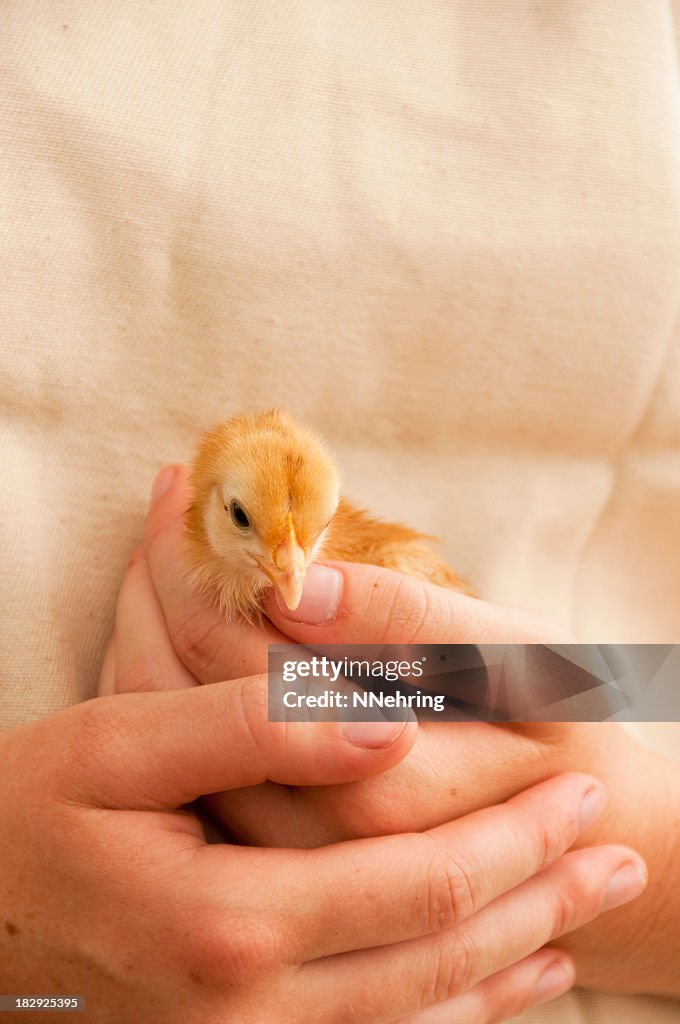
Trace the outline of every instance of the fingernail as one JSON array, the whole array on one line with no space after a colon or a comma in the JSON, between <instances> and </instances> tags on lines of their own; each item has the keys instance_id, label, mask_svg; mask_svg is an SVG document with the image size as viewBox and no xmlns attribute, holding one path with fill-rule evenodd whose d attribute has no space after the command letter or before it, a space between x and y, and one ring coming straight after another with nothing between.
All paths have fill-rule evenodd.
<instances>
[{"instance_id":1,"label":"fingernail","mask_svg":"<svg viewBox=\"0 0 680 1024\"><path fill-rule=\"evenodd\" d=\"M276 598L280 613L286 618L297 622L316 625L334 620L342 596L343 580L341 572L328 566L312 563L308 569L300 605L293 611L287 608L277 593Z\"/></svg>"},{"instance_id":2,"label":"fingernail","mask_svg":"<svg viewBox=\"0 0 680 1024\"><path fill-rule=\"evenodd\" d=\"M362 722L349 722L344 725L343 730L344 738L355 746L374 749L389 746L395 742L404 730L409 719L400 721Z\"/></svg>"},{"instance_id":3,"label":"fingernail","mask_svg":"<svg viewBox=\"0 0 680 1024\"><path fill-rule=\"evenodd\" d=\"M588 790L584 796L581 804L578 819L578 824L579 832L582 832L596 822L602 816L607 804L607 798L605 790L602 786L595 786Z\"/></svg>"},{"instance_id":4,"label":"fingernail","mask_svg":"<svg viewBox=\"0 0 680 1024\"><path fill-rule=\"evenodd\" d=\"M572 986L574 978L572 969L562 960L552 962L540 977L536 986L534 997L534 1005L546 1002L557 997L567 991Z\"/></svg>"},{"instance_id":5,"label":"fingernail","mask_svg":"<svg viewBox=\"0 0 680 1024\"><path fill-rule=\"evenodd\" d=\"M636 898L645 888L647 881L647 872L642 863L635 863L629 862L618 869L609 882L605 891L601 911L611 910L624 904Z\"/></svg>"},{"instance_id":6,"label":"fingernail","mask_svg":"<svg viewBox=\"0 0 680 1024\"><path fill-rule=\"evenodd\" d=\"M173 481L175 474L175 466L164 466L157 474L153 482L151 493L151 503L153 504L164 494L168 491Z\"/></svg>"}]
</instances>

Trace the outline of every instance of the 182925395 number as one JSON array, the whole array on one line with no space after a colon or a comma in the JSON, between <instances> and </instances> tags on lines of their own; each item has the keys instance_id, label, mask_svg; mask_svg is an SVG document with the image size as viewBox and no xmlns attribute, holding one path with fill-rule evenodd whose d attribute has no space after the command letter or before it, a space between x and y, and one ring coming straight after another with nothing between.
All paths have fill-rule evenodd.
<instances>
[{"instance_id":1,"label":"182925395 number","mask_svg":"<svg viewBox=\"0 0 680 1024\"><path fill-rule=\"evenodd\" d=\"M85 996L56 994L49 995L0 995L0 1010L62 1010L68 1009L73 1010L83 1010L85 1006Z\"/></svg>"}]
</instances>

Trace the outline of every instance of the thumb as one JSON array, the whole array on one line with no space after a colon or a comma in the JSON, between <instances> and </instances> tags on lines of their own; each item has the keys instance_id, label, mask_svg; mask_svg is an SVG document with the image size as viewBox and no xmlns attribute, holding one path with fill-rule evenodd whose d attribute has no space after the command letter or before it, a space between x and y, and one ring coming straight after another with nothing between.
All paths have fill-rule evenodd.
<instances>
[{"instance_id":1,"label":"thumb","mask_svg":"<svg viewBox=\"0 0 680 1024\"><path fill-rule=\"evenodd\" d=\"M274 722L267 721L267 676L263 675L182 690L121 695L94 699L36 723L39 728L53 729L52 738L67 745L51 760L51 780L62 793L77 801L110 808L172 809L214 792L257 785L268 780L285 785L326 785L350 782L384 771L396 764L410 750L418 730L414 720L346 723Z\"/></svg>"},{"instance_id":2,"label":"thumb","mask_svg":"<svg viewBox=\"0 0 680 1024\"><path fill-rule=\"evenodd\" d=\"M370 564L330 562L310 565L300 605L293 611L285 607L273 593L268 596L266 612L273 624L291 640L304 645L327 644L492 643L548 643L565 641L564 630L524 609L493 604Z\"/></svg>"}]
</instances>

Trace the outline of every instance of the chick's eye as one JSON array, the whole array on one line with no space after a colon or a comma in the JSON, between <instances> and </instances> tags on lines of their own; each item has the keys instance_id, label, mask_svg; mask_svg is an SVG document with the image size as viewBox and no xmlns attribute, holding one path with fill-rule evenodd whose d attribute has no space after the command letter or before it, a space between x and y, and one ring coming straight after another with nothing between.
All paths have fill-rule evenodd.
<instances>
[{"instance_id":1,"label":"chick's eye","mask_svg":"<svg viewBox=\"0 0 680 1024\"><path fill-rule=\"evenodd\" d=\"M243 530L249 529L251 525L250 518L240 503L236 500L232 500L229 505L224 507L228 510L232 520L237 527Z\"/></svg>"}]
</instances>

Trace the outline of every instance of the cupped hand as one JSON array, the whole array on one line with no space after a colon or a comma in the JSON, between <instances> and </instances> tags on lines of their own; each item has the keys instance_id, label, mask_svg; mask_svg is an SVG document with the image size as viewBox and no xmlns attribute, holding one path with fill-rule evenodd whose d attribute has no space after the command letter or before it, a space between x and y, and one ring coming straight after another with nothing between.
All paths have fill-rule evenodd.
<instances>
[{"instance_id":1,"label":"cupped hand","mask_svg":"<svg viewBox=\"0 0 680 1024\"><path fill-rule=\"evenodd\" d=\"M619 878L634 874L636 895L645 887L646 865L632 850L615 845L568 852L579 833L601 814L606 800L601 786L589 776L568 774L553 778L502 804L422 832L352 840L312 849L266 849L228 845L206 847L193 817L175 809L203 792L248 787L268 779L283 792L309 784L331 788L390 767L407 753L417 727L413 721L351 724L267 723L265 675L203 687L194 686L170 642L149 577L144 553L139 551L128 566L121 591L115 634L103 672L104 680L127 679L130 689L147 689L150 664L173 692L129 693L92 702L93 733L105 737L95 759L67 791L72 805L98 809L87 830L77 823L87 853L90 838L109 853L114 830L120 850L100 882L101 893L117 879L117 922L124 930L129 898L138 912L142 889L145 905L163 909L162 926L179 930L192 973L213 998L213 1013L266 1021L328 1020L433 1022L454 1018L464 1024L501 1020L566 990L574 979L571 961L545 945L622 900ZM143 752L144 771L126 769L118 753L107 750L105 736L112 732ZM129 960L160 956L152 930L143 924ZM161 823L162 842L143 826L145 813ZM166 839L179 828L185 844L179 851ZM131 879L128 865L142 862L141 878ZM135 827L132 858L125 827ZM181 893L190 888L189 908L182 906ZM134 807L133 826L127 826L128 806ZM109 784L114 795L97 796Z\"/></svg>"},{"instance_id":2,"label":"cupped hand","mask_svg":"<svg viewBox=\"0 0 680 1024\"><path fill-rule=\"evenodd\" d=\"M574 981L571 959L544 945L589 920L621 897L615 878L631 870L644 888L646 866L633 851L615 845L567 853L581 827L603 810L604 792L594 778L572 774L549 780L504 804L422 833L358 840L306 850L207 845L198 820L185 807L203 792L255 785L269 778L282 785L338 784L387 767L407 751L416 725L393 723L344 732L342 726L267 723L265 678L253 677L233 683L100 698L1 735L0 903L3 918L0 987L4 992L79 994L86 999L86 1019L102 1024L131 1020L146 1024L199 1024L220 1019L272 1022L431 1022L454 1018L461 1024L496 1022L565 991ZM125 640L119 633L111 657L124 654ZM158 639L140 606L152 642Z\"/></svg>"},{"instance_id":3,"label":"cupped hand","mask_svg":"<svg viewBox=\"0 0 680 1024\"><path fill-rule=\"evenodd\" d=\"M581 983L616 991L676 992L678 920L668 913L667 873L672 871L672 849L677 840L680 800L666 763L638 747L617 725L603 724L504 726L471 723L423 725L409 757L386 773L350 785L290 790L269 783L254 790L214 795L209 802L214 815L241 841L308 847L344 838L426 829L479 808L492 805L557 772L576 768L604 778L612 792L610 812L585 840L626 842L642 850L652 865L652 883L645 898L571 938ZM136 597L122 593L119 611L128 638L126 662L104 676L107 689L157 688L234 678L243 672L265 670L268 643L290 641L310 645L326 643L425 643L562 642L570 638L533 614L476 600L372 567L348 564L312 567L301 606L292 614L271 599L264 629L242 622L227 623L207 597L193 591L181 572L182 514L188 502L186 470L177 466L149 514L144 549L145 585L154 598L157 617L177 653L183 676L161 672L142 635L135 637ZM670 824L666 835L657 827L660 814Z\"/></svg>"}]
</instances>

